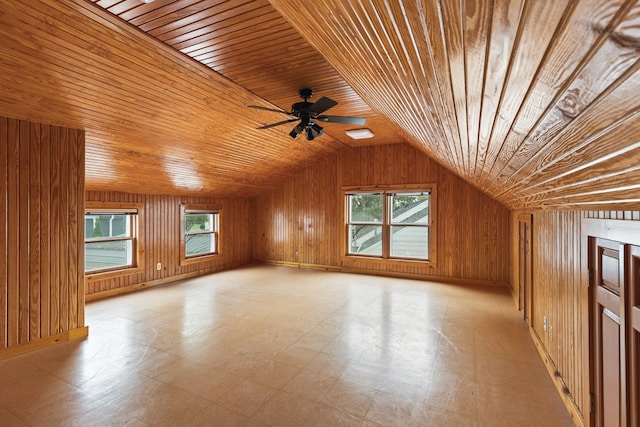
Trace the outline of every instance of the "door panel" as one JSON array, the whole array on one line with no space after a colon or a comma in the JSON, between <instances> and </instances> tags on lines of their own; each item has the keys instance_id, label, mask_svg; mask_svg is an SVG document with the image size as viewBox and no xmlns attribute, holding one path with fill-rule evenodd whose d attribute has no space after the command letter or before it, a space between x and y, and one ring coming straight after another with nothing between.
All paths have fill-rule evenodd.
<instances>
[{"instance_id":1,"label":"door panel","mask_svg":"<svg viewBox=\"0 0 640 427\"><path fill-rule=\"evenodd\" d=\"M596 238L592 238L590 261L594 282L593 303L593 315L591 321L591 329L593 333L593 346L591 351L594 362L595 426L618 427L625 424L626 420L624 399L621 399L624 382L624 367L621 361L623 334L621 297L624 293L624 287L622 279L624 273L621 253L623 246L617 242Z\"/></svg>"},{"instance_id":2,"label":"door panel","mask_svg":"<svg viewBox=\"0 0 640 427\"><path fill-rule=\"evenodd\" d=\"M620 268L619 251L600 247L601 282L601 285L612 291L618 295L620 294Z\"/></svg>"},{"instance_id":3,"label":"door panel","mask_svg":"<svg viewBox=\"0 0 640 427\"><path fill-rule=\"evenodd\" d=\"M620 318L605 307L602 311L601 323L602 353L602 417L604 426L620 426L620 415L621 411L620 402L621 375L620 368Z\"/></svg>"}]
</instances>

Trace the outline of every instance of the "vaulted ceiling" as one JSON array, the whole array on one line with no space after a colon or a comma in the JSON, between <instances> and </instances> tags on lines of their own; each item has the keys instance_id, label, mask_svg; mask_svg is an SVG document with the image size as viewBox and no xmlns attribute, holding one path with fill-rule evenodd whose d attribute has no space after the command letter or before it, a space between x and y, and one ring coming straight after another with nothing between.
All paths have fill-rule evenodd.
<instances>
[{"instance_id":1,"label":"vaulted ceiling","mask_svg":"<svg viewBox=\"0 0 640 427\"><path fill-rule=\"evenodd\" d=\"M611 0L358 0L156 0L148 4L138 0L0 0L0 115L86 129L86 188L92 190L223 196L255 196L288 178L312 163L359 144L410 143L474 185L511 208L556 208L627 209L640 207L640 5L633 1ZM356 142L345 135L345 130L361 126L326 123L326 135L312 141L288 136L292 125L255 129L288 116L246 107L252 105L288 110L303 87L313 87L316 97L325 96L340 102L329 114L366 117L375 138Z\"/></svg>"}]
</instances>

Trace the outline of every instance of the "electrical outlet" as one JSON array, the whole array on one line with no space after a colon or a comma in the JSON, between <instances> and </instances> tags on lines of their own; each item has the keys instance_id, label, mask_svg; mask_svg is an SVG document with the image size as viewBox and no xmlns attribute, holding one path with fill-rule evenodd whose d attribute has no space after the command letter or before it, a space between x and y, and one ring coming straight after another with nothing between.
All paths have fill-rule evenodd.
<instances>
[{"instance_id":1,"label":"electrical outlet","mask_svg":"<svg viewBox=\"0 0 640 427\"><path fill-rule=\"evenodd\" d=\"M546 332L547 330L547 319L546 315L544 316L543 317L543 331Z\"/></svg>"},{"instance_id":2,"label":"electrical outlet","mask_svg":"<svg viewBox=\"0 0 640 427\"><path fill-rule=\"evenodd\" d=\"M156 268L159 272L162 268L162 265L159 261L156 266Z\"/></svg>"}]
</instances>

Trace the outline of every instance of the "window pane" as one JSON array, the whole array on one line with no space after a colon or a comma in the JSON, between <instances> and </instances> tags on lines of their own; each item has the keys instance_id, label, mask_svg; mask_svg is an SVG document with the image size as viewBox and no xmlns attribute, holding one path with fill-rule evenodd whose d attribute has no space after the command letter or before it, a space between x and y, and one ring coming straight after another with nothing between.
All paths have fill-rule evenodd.
<instances>
[{"instance_id":1,"label":"window pane","mask_svg":"<svg viewBox=\"0 0 640 427\"><path fill-rule=\"evenodd\" d=\"M391 226L391 243L390 254L392 257L407 258L428 259L428 227L414 226Z\"/></svg>"},{"instance_id":2,"label":"window pane","mask_svg":"<svg viewBox=\"0 0 640 427\"><path fill-rule=\"evenodd\" d=\"M89 242L85 244L85 271L99 270L130 266L133 262L132 240L122 240L120 241Z\"/></svg>"},{"instance_id":3,"label":"window pane","mask_svg":"<svg viewBox=\"0 0 640 427\"><path fill-rule=\"evenodd\" d=\"M190 235L186 236L186 240L185 247L186 257L208 254L215 252L215 233L209 233L207 234L198 234Z\"/></svg>"},{"instance_id":4,"label":"window pane","mask_svg":"<svg viewBox=\"0 0 640 427\"><path fill-rule=\"evenodd\" d=\"M214 227L213 214L207 213L186 213L185 218L186 233L190 233L209 232L214 231Z\"/></svg>"},{"instance_id":5,"label":"window pane","mask_svg":"<svg viewBox=\"0 0 640 427\"><path fill-rule=\"evenodd\" d=\"M131 214L101 214L99 215L89 215L85 217L85 240L97 240L121 237L131 237Z\"/></svg>"},{"instance_id":6,"label":"window pane","mask_svg":"<svg viewBox=\"0 0 640 427\"><path fill-rule=\"evenodd\" d=\"M400 193L391 196L391 222L397 224L428 224L429 200L429 194L413 193Z\"/></svg>"},{"instance_id":7,"label":"window pane","mask_svg":"<svg viewBox=\"0 0 640 427\"><path fill-rule=\"evenodd\" d=\"M349 254L356 254L382 256L382 226L366 225L349 225Z\"/></svg>"},{"instance_id":8,"label":"window pane","mask_svg":"<svg viewBox=\"0 0 640 427\"><path fill-rule=\"evenodd\" d=\"M357 194L353 195L348 195L350 215L350 219L349 222L360 222L381 223L383 216L383 196L380 194Z\"/></svg>"}]
</instances>

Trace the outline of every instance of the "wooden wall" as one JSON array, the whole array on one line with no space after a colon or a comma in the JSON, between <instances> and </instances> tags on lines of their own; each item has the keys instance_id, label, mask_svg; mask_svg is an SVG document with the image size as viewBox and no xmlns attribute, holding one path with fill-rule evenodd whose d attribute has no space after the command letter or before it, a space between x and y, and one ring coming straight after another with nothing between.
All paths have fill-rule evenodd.
<instances>
[{"instance_id":1,"label":"wooden wall","mask_svg":"<svg viewBox=\"0 0 640 427\"><path fill-rule=\"evenodd\" d=\"M588 379L584 378L584 368L588 361L583 352L583 334L587 325L583 315L583 303L587 290L581 284L580 260L581 246L581 221L582 213L577 211L533 212L532 222L533 230L533 277L531 326L535 341L542 348L543 359L546 357L567 404L576 413L582 413L585 389L588 385ZM512 216L513 229L516 237L512 249L513 266L511 283L516 293L518 289L518 280L517 211ZM545 315L547 319L547 329L543 328Z\"/></svg>"},{"instance_id":2,"label":"wooden wall","mask_svg":"<svg viewBox=\"0 0 640 427\"><path fill-rule=\"evenodd\" d=\"M506 208L483 194L416 149L404 143L356 148L306 168L305 172L256 199L255 236L253 256L258 260L351 269L382 274L392 274L506 284L508 280L508 237L509 213ZM437 187L437 220L435 228L438 261L433 265L425 263L388 264L356 260L341 260L342 243L340 238L342 201L339 190L343 186L360 186L435 183ZM486 255L478 258L479 253Z\"/></svg>"},{"instance_id":3,"label":"wooden wall","mask_svg":"<svg viewBox=\"0 0 640 427\"><path fill-rule=\"evenodd\" d=\"M144 249L142 262L143 270L135 274L117 275L95 275L87 277L85 287L88 299L120 293L124 291L150 286L228 268L251 261L250 216L250 199L229 199L205 198L131 194L127 193L86 192L86 203L97 202L113 202L142 204L142 228L139 239ZM214 205L221 211L219 256L207 258L204 262L180 265L180 207L181 203ZM162 264L161 270L156 269L157 262Z\"/></svg>"},{"instance_id":4,"label":"wooden wall","mask_svg":"<svg viewBox=\"0 0 640 427\"><path fill-rule=\"evenodd\" d=\"M588 291L582 270L581 253L583 242L582 230L584 218L603 220L615 219L632 221L640 219L640 211L532 211L532 215L533 233L533 277L531 326L534 339L567 405L581 425L589 422L582 417L588 416L589 379L588 374L588 321ZM510 283L515 300L519 300L518 249L518 214L525 212L511 211ZM545 315L549 324L545 332L543 323Z\"/></svg>"},{"instance_id":5,"label":"wooden wall","mask_svg":"<svg viewBox=\"0 0 640 427\"><path fill-rule=\"evenodd\" d=\"M84 164L84 131L31 123L14 119L0 118L0 359L14 348L22 348L76 334L87 334L84 325L83 258Z\"/></svg>"}]
</instances>

